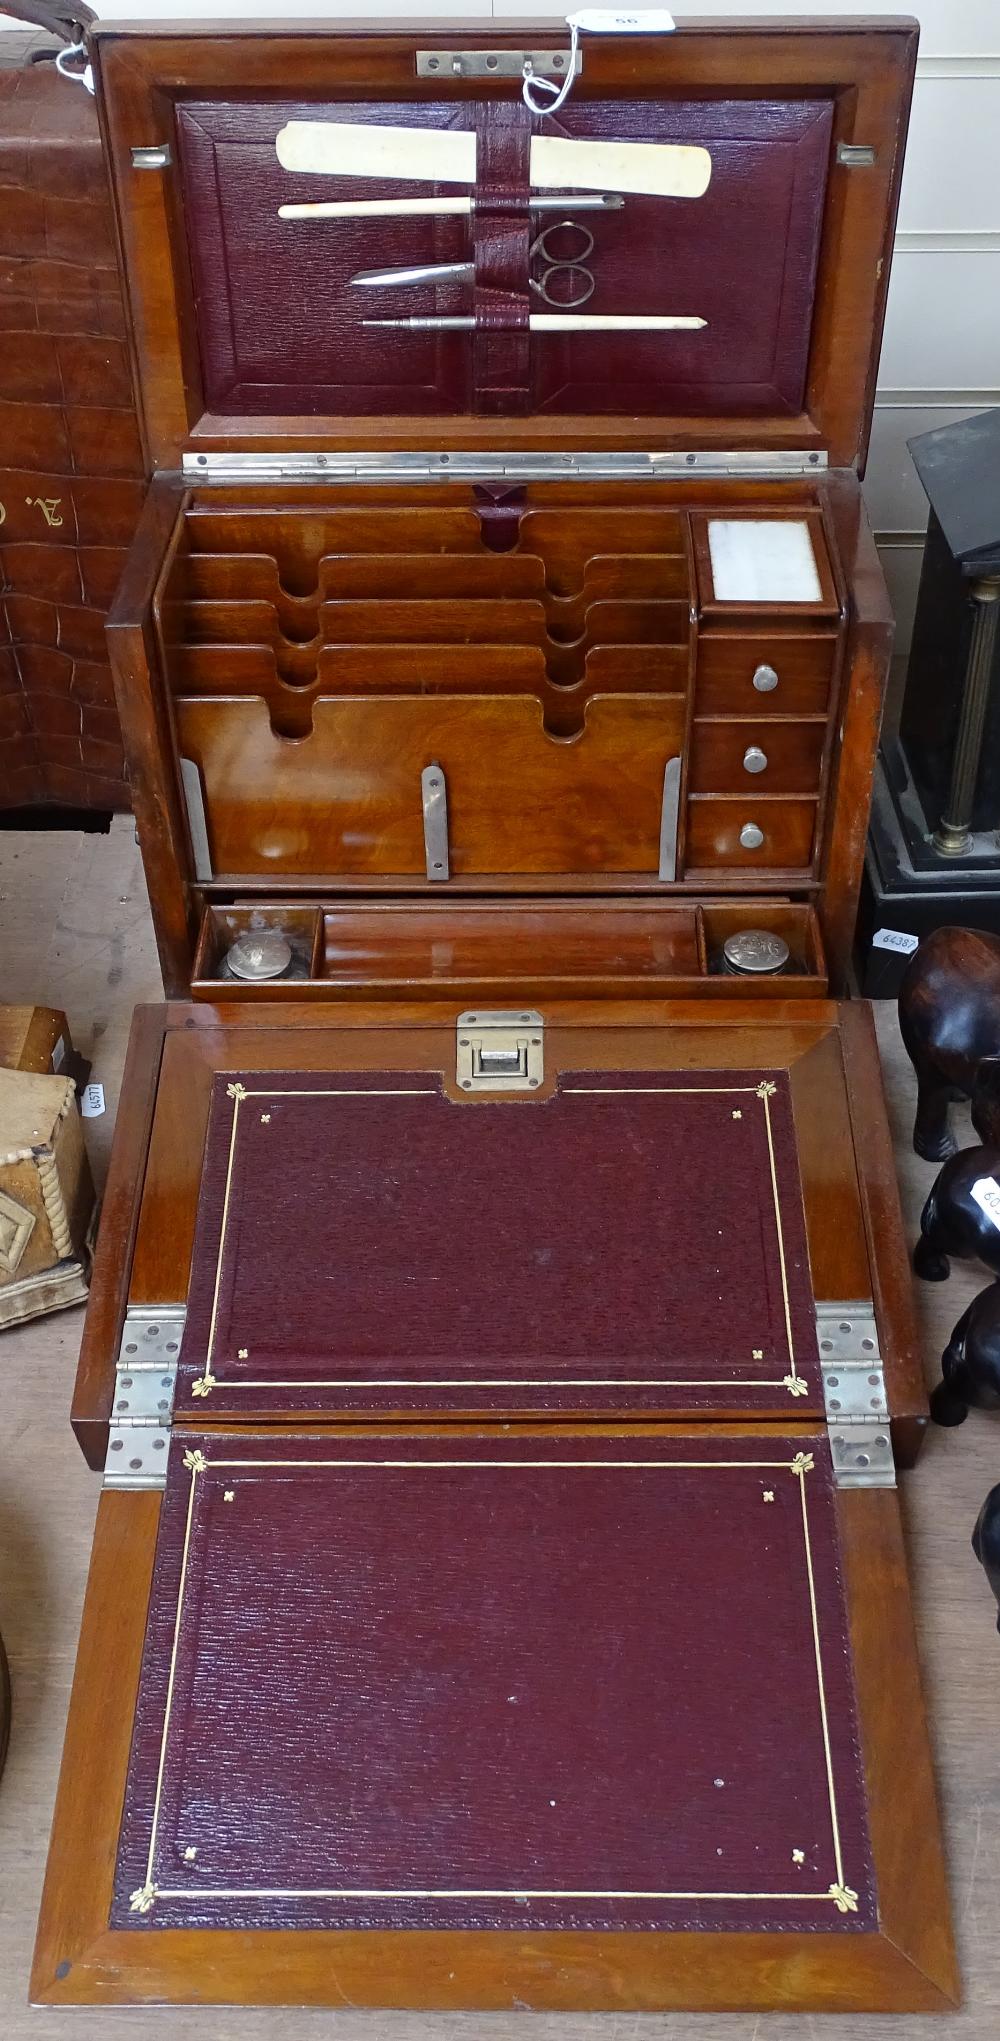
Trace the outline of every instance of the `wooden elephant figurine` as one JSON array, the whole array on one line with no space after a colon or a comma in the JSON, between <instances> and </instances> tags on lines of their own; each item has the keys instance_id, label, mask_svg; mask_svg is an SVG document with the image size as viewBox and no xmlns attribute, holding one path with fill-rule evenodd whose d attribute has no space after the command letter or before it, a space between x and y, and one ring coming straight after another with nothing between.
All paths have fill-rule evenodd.
<instances>
[{"instance_id":1,"label":"wooden elephant figurine","mask_svg":"<svg viewBox=\"0 0 1000 2041\"><path fill-rule=\"evenodd\" d=\"M1000 1284L992 1283L975 1298L956 1324L942 1358L942 1380L932 1393L930 1401L931 1416L936 1423L950 1427L964 1422L970 1408L1000 1409ZM997 1550L1000 1567L1000 1545L998 1541ZM1000 1521L998 1517L998 1540L1000 1536Z\"/></svg>"},{"instance_id":2,"label":"wooden elephant figurine","mask_svg":"<svg viewBox=\"0 0 1000 2041\"><path fill-rule=\"evenodd\" d=\"M1000 1483L988 1492L972 1534L973 1551L983 1567L995 1596L1000 1606ZM998 1613L997 1627L1000 1632L1000 1613Z\"/></svg>"},{"instance_id":3,"label":"wooden elephant figurine","mask_svg":"<svg viewBox=\"0 0 1000 2041\"><path fill-rule=\"evenodd\" d=\"M956 1152L948 1115L951 1100L971 1096L978 1067L983 1058L1000 1057L1000 938L982 931L947 927L936 930L921 943L908 964L899 993L899 1020L902 1037L918 1078L918 1101L913 1137L915 1151L926 1160L940 1161Z\"/></svg>"},{"instance_id":4,"label":"wooden elephant figurine","mask_svg":"<svg viewBox=\"0 0 1000 2041\"><path fill-rule=\"evenodd\" d=\"M979 1180L993 1178L1000 1186L1000 1142L992 1141L962 1150L945 1163L939 1172L922 1211L919 1236L912 1256L915 1273L926 1281L945 1281L950 1273L950 1258L982 1261L995 1275L1000 1276L1000 1227L972 1194Z\"/></svg>"}]
</instances>

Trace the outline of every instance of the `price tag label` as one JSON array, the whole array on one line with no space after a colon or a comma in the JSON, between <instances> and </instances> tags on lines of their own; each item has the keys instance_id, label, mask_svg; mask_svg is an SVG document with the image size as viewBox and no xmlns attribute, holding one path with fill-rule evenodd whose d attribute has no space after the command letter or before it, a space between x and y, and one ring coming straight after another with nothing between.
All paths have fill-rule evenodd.
<instances>
[{"instance_id":1,"label":"price tag label","mask_svg":"<svg viewBox=\"0 0 1000 2041\"><path fill-rule=\"evenodd\" d=\"M918 936L905 932L884 928L878 930L872 938L872 948L890 951L909 956L917 949L920 940Z\"/></svg>"},{"instance_id":2,"label":"price tag label","mask_svg":"<svg viewBox=\"0 0 1000 2041\"><path fill-rule=\"evenodd\" d=\"M583 10L566 17L569 26L588 33L667 33L675 31L674 16L662 9L641 9L631 12L618 13L601 10Z\"/></svg>"},{"instance_id":3,"label":"price tag label","mask_svg":"<svg viewBox=\"0 0 1000 2041\"><path fill-rule=\"evenodd\" d=\"M92 1081L86 1085L81 1096L80 1107L82 1116L88 1118L102 1116L106 1110L104 1087L100 1082Z\"/></svg>"},{"instance_id":4,"label":"price tag label","mask_svg":"<svg viewBox=\"0 0 1000 2041\"><path fill-rule=\"evenodd\" d=\"M973 1185L971 1195L994 1226L1000 1231L1000 1184L991 1176L978 1179Z\"/></svg>"}]
</instances>

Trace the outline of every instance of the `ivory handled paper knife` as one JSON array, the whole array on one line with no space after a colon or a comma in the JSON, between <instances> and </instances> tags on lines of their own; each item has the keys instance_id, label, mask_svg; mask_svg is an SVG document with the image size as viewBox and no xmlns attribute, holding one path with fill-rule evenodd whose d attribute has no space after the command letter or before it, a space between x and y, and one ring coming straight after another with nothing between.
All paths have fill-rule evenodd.
<instances>
[{"instance_id":1,"label":"ivory handled paper knife","mask_svg":"<svg viewBox=\"0 0 1000 2041\"><path fill-rule=\"evenodd\" d=\"M277 210L281 219L310 219L450 215L470 215L478 209L474 197L458 195L450 197L337 201L283 204ZM527 208L533 212L561 212L568 213L621 210L625 202L623 196L613 193L590 194L532 195Z\"/></svg>"},{"instance_id":2,"label":"ivory handled paper knife","mask_svg":"<svg viewBox=\"0 0 1000 2041\"><path fill-rule=\"evenodd\" d=\"M537 332L691 330L703 329L707 323L704 318L666 315L595 315L564 313L531 314L528 319L529 329ZM475 330L476 321L472 315L412 315L407 317L363 319L359 322L361 326L399 329L460 331Z\"/></svg>"},{"instance_id":3,"label":"ivory handled paper knife","mask_svg":"<svg viewBox=\"0 0 1000 2041\"><path fill-rule=\"evenodd\" d=\"M278 160L284 169L298 173L475 184L477 179L477 138L474 131L382 126L368 123L292 121L279 130L275 144ZM711 178L711 156L706 148L681 144L578 140L549 135L533 135L529 144L529 184L544 188L572 185L588 189L696 199L704 193Z\"/></svg>"}]
</instances>

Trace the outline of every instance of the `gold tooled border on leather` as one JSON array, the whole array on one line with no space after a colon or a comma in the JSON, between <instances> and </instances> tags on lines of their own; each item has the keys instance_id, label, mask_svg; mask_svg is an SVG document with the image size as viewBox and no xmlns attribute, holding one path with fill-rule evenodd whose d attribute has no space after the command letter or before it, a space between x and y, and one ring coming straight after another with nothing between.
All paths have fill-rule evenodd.
<instances>
[{"instance_id":1,"label":"gold tooled border on leather","mask_svg":"<svg viewBox=\"0 0 1000 2041\"><path fill-rule=\"evenodd\" d=\"M312 1097L393 1098L440 1097L438 1088L353 1088L341 1086L291 1089L249 1089L238 1081L227 1084L227 1096L234 1101L212 1304L204 1372L192 1382L192 1397L206 1399L224 1378L227 1392L289 1389L452 1388L468 1386L468 1379L408 1376L403 1381L369 1372L363 1379L330 1378L260 1379L217 1375L215 1348L240 1113L244 1101ZM765 1079L752 1086L643 1085L564 1086L559 1097L585 1096L660 1095L738 1096L760 1100L763 1108L780 1275L788 1371L782 1378L742 1377L746 1387L783 1389L794 1398L808 1395L808 1384L797 1368L792 1329L786 1257L771 1117L770 1101L777 1088L773 1080ZM740 1376L713 1378L692 1374L683 1378L626 1377L475 1378L475 1388L652 1388L732 1388ZM248 1349L240 1348L237 1359L249 1359ZM752 1359L763 1357L755 1350Z\"/></svg>"},{"instance_id":2,"label":"gold tooled border on leather","mask_svg":"<svg viewBox=\"0 0 1000 2041\"><path fill-rule=\"evenodd\" d=\"M208 1462L200 1449L187 1449L182 1462L191 1475L149 1845L144 1883L129 1896L132 1912L149 1915L158 1900L295 1899L445 1900L490 1898L726 1902L829 1902L842 1914L858 1912L858 1893L845 1881L821 1647L805 1479L816 1467L812 1454L800 1450L789 1460L599 1460L588 1458L569 1460L347 1459L215 1458ZM155 1863L192 1529L200 1476L210 1471L269 1468L336 1468L342 1472L378 1467L421 1472L460 1468L637 1469L739 1469L791 1474L799 1486L804 1552L836 1880L824 1891L757 1892L537 1889L519 1887L498 1889L441 1888L397 1889L367 1888L167 1887L156 1884ZM764 1500L773 1500L771 1491L764 1491Z\"/></svg>"}]
</instances>

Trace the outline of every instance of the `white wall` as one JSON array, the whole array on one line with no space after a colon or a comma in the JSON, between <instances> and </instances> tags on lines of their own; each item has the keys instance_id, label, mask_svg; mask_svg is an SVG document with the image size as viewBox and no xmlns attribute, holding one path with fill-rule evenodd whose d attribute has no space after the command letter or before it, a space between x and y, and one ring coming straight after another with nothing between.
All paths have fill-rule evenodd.
<instances>
[{"instance_id":1,"label":"white wall","mask_svg":"<svg viewBox=\"0 0 1000 2041\"><path fill-rule=\"evenodd\" d=\"M926 506L904 443L914 434L1000 402L1000 0L918 0L921 45L866 491L880 542L905 648L912 612ZM363 0L292 0L285 13L294 17L529 18L534 11L528 0L435 0L428 7L406 0L379 7ZM872 0L857 6L824 0L692 0L690 11L704 17L893 15L907 10L891 0ZM274 0L107 0L98 10L107 19L281 16ZM558 10L538 8L538 18L559 19Z\"/></svg>"}]
</instances>

